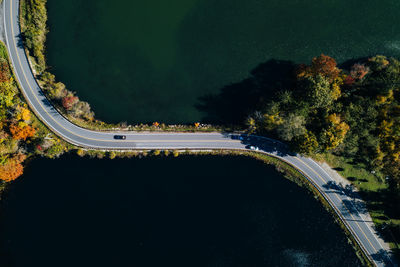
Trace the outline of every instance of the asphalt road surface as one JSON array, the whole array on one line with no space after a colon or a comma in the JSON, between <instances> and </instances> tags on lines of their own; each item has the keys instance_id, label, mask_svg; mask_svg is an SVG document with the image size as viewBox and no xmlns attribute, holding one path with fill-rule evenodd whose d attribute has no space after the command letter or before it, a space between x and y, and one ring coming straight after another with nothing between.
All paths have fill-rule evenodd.
<instances>
[{"instance_id":1,"label":"asphalt road surface","mask_svg":"<svg viewBox=\"0 0 400 267\"><path fill-rule=\"evenodd\" d=\"M300 171L320 192L330 204L354 237L366 255L376 266L398 266L390 255L387 247L378 236L368 215L363 202L352 188L344 187L336 182L320 165L311 159L290 153L284 145L274 140L262 137L223 133L170 133L100 132L82 128L65 119L52 105L45 96L35 79L26 56L23 46L18 18L19 12L19 0L4 0L4 24L6 43L16 77L28 104L38 117L56 134L68 142L86 148L107 150L116 149L126 150L133 149L189 149L193 150L202 149L220 149L257 150L257 152L272 155L290 164ZM115 140L113 136L117 134L126 135L126 140Z\"/></svg>"}]
</instances>

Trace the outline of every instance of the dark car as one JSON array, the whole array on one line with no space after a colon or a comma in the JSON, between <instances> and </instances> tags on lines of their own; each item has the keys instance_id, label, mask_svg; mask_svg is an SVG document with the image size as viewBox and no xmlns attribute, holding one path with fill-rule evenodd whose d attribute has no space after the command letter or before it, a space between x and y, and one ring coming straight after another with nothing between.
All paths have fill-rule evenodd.
<instances>
[{"instance_id":1,"label":"dark car","mask_svg":"<svg viewBox=\"0 0 400 267\"><path fill-rule=\"evenodd\" d=\"M126 138L126 136L124 135L114 135L114 139L123 140L127 139Z\"/></svg>"}]
</instances>

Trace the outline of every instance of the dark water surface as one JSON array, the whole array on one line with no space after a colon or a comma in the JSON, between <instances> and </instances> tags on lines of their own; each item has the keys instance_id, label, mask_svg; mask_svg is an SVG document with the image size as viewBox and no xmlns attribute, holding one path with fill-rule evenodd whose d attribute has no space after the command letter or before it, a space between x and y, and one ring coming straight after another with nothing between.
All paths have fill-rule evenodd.
<instances>
[{"instance_id":1,"label":"dark water surface","mask_svg":"<svg viewBox=\"0 0 400 267\"><path fill-rule=\"evenodd\" d=\"M158 121L169 123L192 122L200 120L203 116L195 106L199 98L209 93L218 93L221 87L239 81L248 76L249 72L259 64L271 59L309 62L312 57L324 53L334 57L340 62L351 59L378 54L400 56L400 0L295 0L145 0L72 0L66 1L48 0L50 29L47 46L47 60L57 77L80 96L91 104L99 119L111 122L127 121L132 123Z\"/></svg>"},{"instance_id":2,"label":"dark water surface","mask_svg":"<svg viewBox=\"0 0 400 267\"><path fill-rule=\"evenodd\" d=\"M97 160L68 156L58 160L39 159L30 163L23 177L12 184L1 206L0 229L0 267L97 266L359 266L359 262L342 231L320 204L303 189L285 179L272 168L256 161L243 158L198 157ZM312 0L289 1L275 0L145 0L75 0L65 1L49 0L49 27L47 58L52 72L72 90L91 104L99 119L111 122L126 121L131 123L156 121L168 123L195 122L205 116L196 108L199 98L211 93L217 94L223 86L242 80L258 65L271 59L305 62L323 52L341 61L379 53L400 56L399 1L395 0L337 0L322 1Z\"/></svg>"},{"instance_id":3,"label":"dark water surface","mask_svg":"<svg viewBox=\"0 0 400 267\"><path fill-rule=\"evenodd\" d=\"M317 201L303 189L285 179L271 167L257 161L239 157L196 157L96 160L68 156L58 160L38 159L29 164L25 175L14 183L4 198L1 208L0 233L0 266L11 267L53 267L168 266L360 266L358 261L343 232Z\"/></svg>"}]
</instances>

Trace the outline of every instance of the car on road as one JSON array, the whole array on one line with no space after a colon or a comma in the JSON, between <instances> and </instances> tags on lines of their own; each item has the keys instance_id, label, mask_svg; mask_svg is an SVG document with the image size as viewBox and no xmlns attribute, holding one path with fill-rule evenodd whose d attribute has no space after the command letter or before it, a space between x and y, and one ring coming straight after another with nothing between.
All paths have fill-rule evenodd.
<instances>
[{"instance_id":1,"label":"car on road","mask_svg":"<svg viewBox=\"0 0 400 267\"><path fill-rule=\"evenodd\" d=\"M114 135L114 139L121 140L125 140L126 138L126 136L124 135Z\"/></svg>"}]
</instances>

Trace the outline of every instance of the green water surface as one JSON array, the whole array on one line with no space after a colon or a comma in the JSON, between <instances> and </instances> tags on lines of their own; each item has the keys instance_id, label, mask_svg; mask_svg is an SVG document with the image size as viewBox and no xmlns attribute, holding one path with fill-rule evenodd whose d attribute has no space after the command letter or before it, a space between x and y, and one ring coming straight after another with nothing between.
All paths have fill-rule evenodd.
<instances>
[{"instance_id":1,"label":"green water surface","mask_svg":"<svg viewBox=\"0 0 400 267\"><path fill-rule=\"evenodd\" d=\"M111 122L127 121L131 123L156 121L170 123L194 122L202 119L205 115L196 108L199 98L210 93L218 93L223 86L239 81L248 76L250 71L259 64L271 59L286 60L297 62L309 62L311 58L323 52L341 61L378 54L400 56L400 0L324 0L298 0L294 1L270 0L145 0L76 0L64 1L48 0L50 33L47 44L47 58L52 71L69 89L77 92L80 97L91 104L99 119Z\"/></svg>"}]
</instances>

